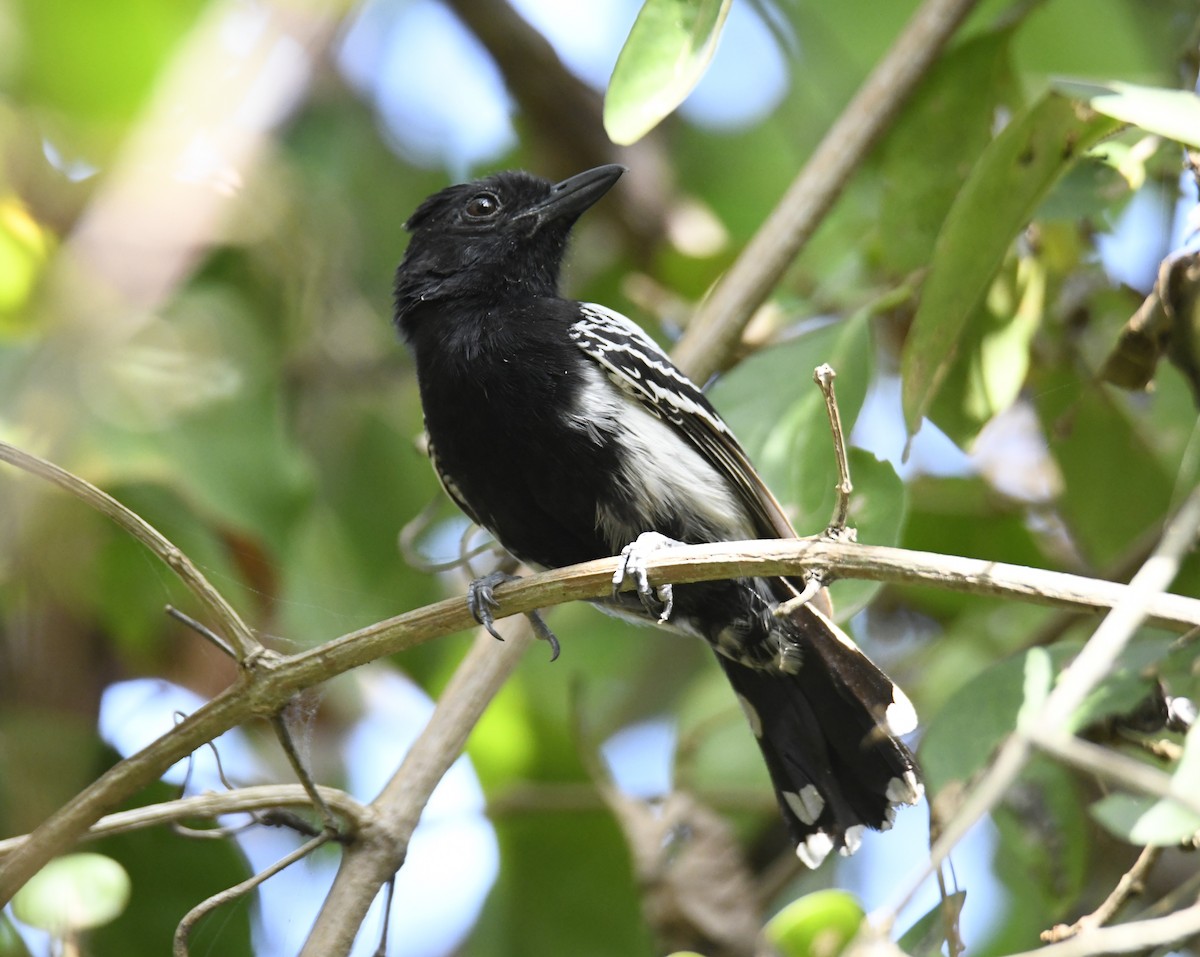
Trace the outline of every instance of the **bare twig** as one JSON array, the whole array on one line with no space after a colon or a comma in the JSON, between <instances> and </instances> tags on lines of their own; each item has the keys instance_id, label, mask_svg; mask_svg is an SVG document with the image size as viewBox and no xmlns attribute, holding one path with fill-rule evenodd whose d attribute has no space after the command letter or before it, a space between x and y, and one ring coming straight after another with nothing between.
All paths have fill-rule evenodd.
<instances>
[{"instance_id":1,"label":"bare twig","mask_svg":"<svg viewBox=\"0 0 1200 957\"><path fill-rule=\"evenodd\" d=\"M1143 848L1133 865L1121 878L1114 889L1096 910L1080 918L1071 925L1059 924L1039 935L1044 942L1055 943L1107 924L1131 895L1141 892L1144 877L1154 865L1161 853L1161 847L1148 846Z\"/></svg>"},{"instance_id":2,"label":"bare twig","mask_svg":"<svg viewBox=\"0 0 1200 957\"><path fill-rule=\"evenodd\" d=\"M1174 801L1196 815L1200 815L1200 794L1180 788L1168 773L1116 751L1070 735L1065 735L1052 729L1031 728L1025 735L1029 742L1064 762L1114 784L1118 784L1132 790Z\"/></svg>"},{"instance_id":3,"label":"bare twig","mask_svg":"<svg viewBox=\"0 0 1200 957\"><path fill-rule=\"evenodd\" d=\"M1109 673L1132 634L1148 615L1150 607L1174 578L1183 556L1193 548L1200 523L1200 488L1195 489L1167 525L1159 545L1131 581L1122 599L1114 605L1083 649L1062 675L1041 706L1033 710L1001 747L997 756L932 846L929 861L901 885L894 904L871 915L871 923L880 930L891 927L900 909L980 818L999 802L1026 765L1034 743L1046 749L1056 745L1064 749L1062 742L1070 736L1061 730L1069 725L1069 719L1090 693ZM1168 795L1186 805L1197 799L1168 790ZM1084 754L1083 742L1073 742L1070 747L1074 753ZM1106 752L1106 765L1112 768L1119 756ZM1045 948L1044 954L1066 943Z\"/></svg>"},{"instance_id":4,"label":"bare twig","mask_svg":"<svg viewBox=\"0 0 1200 957\"><path fill-rule=\"evenodd\" d=\"M219 623L221 629L236 648L241 659L261 649L261 645L237 613L183 552L141 517L89 482L44 459L4 442L0 442L0 459L56 485L110 519L144 545L173 570L183 583Z\"/></svg>"},{"instance_id":5,"label":"bare twig","mask_svg":"<svg viewBox=\"0 0 1200 957\"><path fill-rule=\"evenodd\" d=\"M271 877L310 854L331 839L331 834L322 833L288 854L267 868L244 881L210 897L194 907L182 918L177 926L173 942L173 957L189 957L188 938L199 920L220 906L249 892Z\"/></svg>"},{"instance_id":6,"label":"bare twig","mask_svg":"<svg viewBox=\"0 0 1200 957\"><path fill-rule=\"evenodd\" d=\"M676 363L698 382L705 382L733 352L749 319L776 286L874 144L879 139L965 17L975 5L976 0L926 0L828 132L796 179L731 267L700 306L673 353Z\"/></svg>"},{"instance_id":7,"label":"bare twig","mask_svg":"<svg viewBox=\"0 0 1200 957\"><path fill-rule=\"evenodd\" d=\"M183 624L215 647L230 658L236 661L238 656L235 651L226 641L205 625L173 606L169 604L164 609L167 615Z\"/></svg>"},{"instance_id":8,"label":"bare twig","mask_svg":"<svg viewBox=\"0 0 1200 957\"><path fill-rule=\"evenodd\" d=\"M288 807L311 807L311 798L299 784L242 787L233 791L196 795L106 815L97 820L83 836L83 840L91 840L191 819L214 818L228 814L260 812ZM322 799L355 830L370 820L370 810L343 791L318 785ZM29 834L0 840L0 857L28 842Z\"/></svg>"},{"instance_id":9,"label":"bare twig","mask_svg":"<svg viewBox=\"0 0 1200 957\"><path fill-rule=\"evenodd\" d=\"M336 836L339 831L337 818L323 799L306 765L296 747L295 742L284 716L285 712L280 712L271 717L272 726L279 741L297 778L319 812L326 832L331 836Z\"/></svg>"},{"instance_id":10,"label":"bare twig","mask_svg":"<svg viewBox=\"0 0 1200 957\"><path fill-rule=\"evenodd\" d=\"M1163 917L1098 928L1083 932L1067 940L1034 950L1012 955L1010 957L1097 957L1101 955L1148 952L1159 947L1167 947L1200 934L1200 902Z\"/></svg>"},{"instance_id":11,"label":"bare twig","mask_svg":"<svg viewBox=\"0 0 1200 957\"><path fill-rule=\"evenodd\" d=\"M100 816L159 777L171 765L207 741L254 716L275 714L295 693L358 666L475 625L462 597L436 603L372 625L287 658L266 652L227 689L163 737L111 768L35 830L34 840L11 852L0 869L0 901L4 901L50 858L70 847ZM1128 586L1035 569L911 551L814 540L779 540L682 547L664 550L647 559L647 568L663 580L686 582L765 574L800 575L810 566L828 567L840 577L857 577L900 583L925 583L952 590L1009 597L1046 604L1097 610L1119 603ZM569 601L602 598L608 594L619 559L610 558L534 575L496 588L498 618ZM1152 596L1147 603L1153 622L1182 631L1200 625L1200 601L1175 595Z\"/></svg>"},{"instance_id":12,"label":"bare twig","mask_svg":"<svg viewBox=\"0 0 1200 957\"><path fill-rule=\"evenodd\" d=\"M452 632L475 627L464 598L440 602L372 625L287 658L266 650L246 660L236 683L149 746L112 767L58 810L6 856L0 871L0 903L5 901L53 856L68 849L105 813L158 778L170 766L206 742L253 716L274 716L297 692L358 666ZM901 583L922 583L970 593L996 595L1048 604L1097 610L1118 604L1127 590L1126 586L1040 570L925 553L816 540L779 540L673 548L649 558L646 566L664 581L686 582L774 574L799 575L812 566L828 568L841 577L857 577ZM531 576L497 588L498 618L573 600L605 598L619 559L611 558ZM1200 624L1200 601L1174 595L1153 595L1145 600L1152 621L1184 631ZM28 470L70 488L80 487L83 500L110 503L112 498L60 469L0 444L3 459L33 465ZM177 549L121 506L115 510L168 556L177 555ZM193 568L182 555L177 557L184 568Z\"/></svg>"},{"instance_id":13,"label":"bare twig","mask_svg":"<svg viewBox=\"0 0 1200 957\"><path fill-rule=\"evenodd\" d=\"M450 766L457 760L474 725L534 639L526 621L520 620L517 627L509 627L504 644L497 643L483 629L479 629L474 644L441 696L428 723L390 780L371 805L375 822L345 854L339 871L300 957L334 957L348 953L369 906L383 884L389 881L404 861L410 839L428 799Z\"/></svg>"},{"instance_id":14,"label":"bare twig","mask_svg":"<svg viewBox=\"0 0 1200 957\"><path fill-rule=\"evenodd\" d=\"M814 381L821 390L825 403L833 440L838 477L838 482L836 486L837 500L826 534L836 539L841 538L845 533L853 487L850 476L845 435L836 398L834 384L837 372L826 362L814 370Z\"/></svg>"}]
</instances>

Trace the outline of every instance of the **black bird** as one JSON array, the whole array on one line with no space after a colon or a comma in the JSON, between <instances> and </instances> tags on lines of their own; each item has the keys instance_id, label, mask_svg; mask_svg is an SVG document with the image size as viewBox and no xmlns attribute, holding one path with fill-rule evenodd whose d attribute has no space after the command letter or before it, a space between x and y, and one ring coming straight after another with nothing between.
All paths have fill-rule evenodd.
<instances>
[{"instance_id":1,"label":"black bird","mask_svg":"<svg viewBox=\"0 0 1200 957\"><path fill-rule=\"evenodd\" d=\"M760 745L800 860L815 868L833 848L849 855L859 846L864 828L890 828L897 804L915 804L923 793L913 757L898 737L914 729L917 717L907 698L812 601L778 617L774 611L804 587L794 578L757 578L650 588L642 564L648 551L663 545L796 536L791 524L726 425L702 393L637 325L605 307L565 299L559 293L559 274L570 231L579 216L611 188L624 168L609 164L554 184L521 170L447 188L425 200L405 225L413 235L395 280L395 319L415 358L432 463L449 497L518 559L537 568L554 568L625 552L624 573L637 578L640 594L619 593L601 604L611 611L704 638L716 652ZM487 624L488 578L472 587L475 613Z\"/></svg>"}]
</instances>

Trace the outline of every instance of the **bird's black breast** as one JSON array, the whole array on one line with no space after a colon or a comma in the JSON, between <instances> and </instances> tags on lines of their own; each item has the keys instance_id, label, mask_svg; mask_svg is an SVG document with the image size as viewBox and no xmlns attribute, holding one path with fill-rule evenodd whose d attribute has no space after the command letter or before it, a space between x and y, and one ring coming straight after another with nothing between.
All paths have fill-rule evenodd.
<instances>
[{"instance_id":1,"label":"bird's black breast","mask_svg":"<svg viewBox=\"0 0 1200 957\"><path fill-rule=\"evenodd\" d=\"M607 484L616 473L616 450L595 434L571 424L562 411L577 407L588 361L570 341L564 331L572 318L567 302L546 300L520 306L486 305L475 310L447 312L444 304L425 304L411 319L407 332L414 351L427 430L441 480L468 512L521 560L551 568L606 556L612 552L597 531L597 502L608 495ZM560 323L564 329L560 335L538 334L538 325Z\"/></svg>"}]
</instances>

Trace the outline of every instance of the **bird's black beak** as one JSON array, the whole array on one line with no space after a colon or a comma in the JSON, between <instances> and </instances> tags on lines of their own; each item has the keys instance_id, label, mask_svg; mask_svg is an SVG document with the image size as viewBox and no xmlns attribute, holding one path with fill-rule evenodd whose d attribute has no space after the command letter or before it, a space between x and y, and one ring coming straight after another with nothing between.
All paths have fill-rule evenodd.
<instances>
[{"instance_id":1,"label":"bird's black beak","mask_svg":"<svg viewBox=\"0 0 1200 957\"><path fill-rule=\"evenodd\" d=\"M617 164L607 164L578 174L556 184L548 198L527 211L526 215L534 216L539 226L552 221L564 220L573 221L602 197L626 170L624 166Z\"/></svg>"}]
</instances>

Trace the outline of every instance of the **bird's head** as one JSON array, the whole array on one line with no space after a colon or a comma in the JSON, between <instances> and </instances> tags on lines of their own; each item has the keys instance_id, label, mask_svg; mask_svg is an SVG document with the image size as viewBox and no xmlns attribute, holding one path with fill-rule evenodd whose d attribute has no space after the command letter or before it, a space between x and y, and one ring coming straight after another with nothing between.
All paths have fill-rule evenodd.
<instances>
[{"instance_id":1,"label":"bird's head","mask_svg":"<svg viewBox=\"0 0 1200 957\"><path fill-rule=\"evenodd\" d=\"M398 318L418 304L457 297L498 296L511 289L539 297L557 294L558 275L570 230L580 215L610 189L625 169L620 165L608 165L591 169L556 184L523 171L506 171L469 183L451 186L426 199L404 226L413 234L396 276L396 301Z\"/></svg>"}]
</instances>

